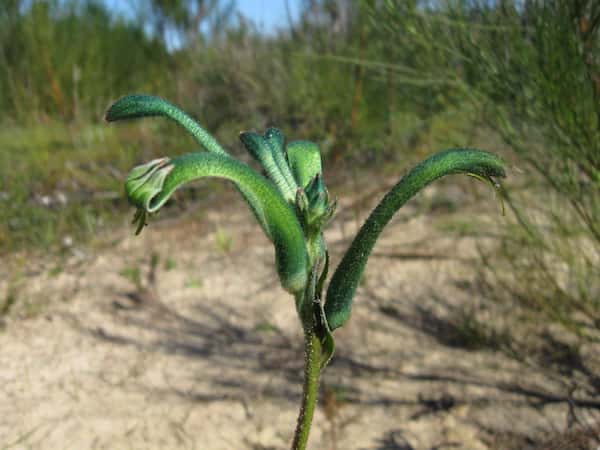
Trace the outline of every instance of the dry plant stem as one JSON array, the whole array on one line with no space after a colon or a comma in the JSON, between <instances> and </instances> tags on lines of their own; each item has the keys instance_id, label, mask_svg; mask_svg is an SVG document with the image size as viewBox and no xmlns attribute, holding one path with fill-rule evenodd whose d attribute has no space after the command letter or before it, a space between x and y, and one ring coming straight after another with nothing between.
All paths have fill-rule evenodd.
<instances>
[{"instance_id":1,"label":"dry plant stem","mask_svg":"<svg viewBox=\"0 0 600 450\"><path fill-rule=\"evenodd\" d=\"M305 345L305 359L304 382L301 406L294 438L292 446L292 450L305 450L311 426L313 415L317 400L320 373L321 357L321 344L312 327L305 327L304 331Z\"/></svg>"}]
</instances>

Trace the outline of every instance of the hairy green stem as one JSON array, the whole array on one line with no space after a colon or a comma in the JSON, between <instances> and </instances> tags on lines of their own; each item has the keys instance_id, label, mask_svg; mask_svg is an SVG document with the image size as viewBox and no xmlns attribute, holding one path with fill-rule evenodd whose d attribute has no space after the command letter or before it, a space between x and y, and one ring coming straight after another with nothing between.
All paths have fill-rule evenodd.
<instances>
[{"instance_id":1,"label":"hairy green stem","mask_svg":"<svg viewBox=\"0 0 600 450\"><path fill-rule=\"evenodd\" d=\"M321 367L321 344L312 327L305 327L304 331L305 349L305 360L304 381L301 406L298 418L297 425L292 446L292 450L302 450L306 449L308 439L318 395L318 390Z\"/></svg>"}]
</instances>

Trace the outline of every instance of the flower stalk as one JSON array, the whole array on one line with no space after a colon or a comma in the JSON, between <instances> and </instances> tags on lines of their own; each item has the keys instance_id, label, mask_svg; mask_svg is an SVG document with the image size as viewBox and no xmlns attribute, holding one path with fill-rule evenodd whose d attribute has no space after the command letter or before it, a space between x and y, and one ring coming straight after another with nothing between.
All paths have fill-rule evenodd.
<instances>
[{"instance_id":1,"label":"flower stalk","mask_svg":"<svg viewBox=\"0 0 600 450\"><path fill-rule=\"evenodd\" d=\"M301 404L292 446L292 450L302 450L306 449L315 408L317 403L318 391L321 368L321 343L313 329L305 328L304 333L304 353L305 363L303 389Z\"/></svg>"}]
</instances>

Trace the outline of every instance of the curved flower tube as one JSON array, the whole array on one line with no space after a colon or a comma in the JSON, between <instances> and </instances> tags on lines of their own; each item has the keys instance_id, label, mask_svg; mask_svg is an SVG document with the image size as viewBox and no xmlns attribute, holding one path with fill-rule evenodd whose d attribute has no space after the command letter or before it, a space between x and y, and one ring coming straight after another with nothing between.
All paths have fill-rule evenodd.
<instances>
[{"instance_id":1,"label":"curved flower tube","mask_svg":"<svg viewBox=\"0 0 600 450\"><path fill-rule=\"evenodd\" d=\"M503 161L498 157L488 152L468 149L453 149L438 153L418 164L391 189L372 212L355 237L333 275L327 290L324 309L329 328L333 330L340 327L349 319L354 295L372 249L382 230L400 208L414 195L429 184L437 179L450 174L464 173L493 183L493 177L504 177Z\"/></svg>"},{"instance_id":2,"label":"curved flower tube","mask_svg":"<svg viewBox=\"0 0 600 450\"><path fill-rule=\"evenodd\" d=\"M165 158L158 159L132 169L126 181L126 192L131 203L139 209L134 220L138 222L138 233L143 226L146 214L156 212L168 199L178 187L185 183L204 177L218 177L232 181L243 189L245 199L253 209L263 212L267 234L274 243L277 269L282 286L292 293L302 292L305 288L308 274L308 255L301 226L292 209L270 182L242 163L226 156L207 153L189 153L173 159Z\"/></svg>"},{"instance_id":3,"label":"curved flower tube","mask_svg":"<svg viewBox=\"0 0 600 450\"><path fill-rule=\"evenodd\" d=\"M160 116L167 117L175 122L191 134L198 143L205 149L210 152L225 155L229 153L205 130L192 118L178 107L167 101L159 97L147 95L134 94L122 97L109 107L105 115L105 120L109 122L147 117Z\"/></svg>"}]
</instances>

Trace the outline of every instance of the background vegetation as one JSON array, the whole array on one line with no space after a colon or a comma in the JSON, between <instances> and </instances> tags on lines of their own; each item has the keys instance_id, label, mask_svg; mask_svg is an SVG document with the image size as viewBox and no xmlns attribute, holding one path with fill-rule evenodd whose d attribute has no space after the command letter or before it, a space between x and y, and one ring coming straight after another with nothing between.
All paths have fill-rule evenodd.
<instances>
[{"instance_id":1,"label":"background vegetation","mask_svg":"<svg viewBox=\"0 0 600 450\"><path fill-rule=\"evenodd\" d=\"M570 350L576 354L580 340L595 340L600 319L600 3L594 0L458 0L446 1L394 0L303 0L299 18L270 33L262 33L244 17L235 14L234 3L215 0L134 1L131 16L117 16L100 1L12 0L0 2L0 254L36 248L57 251L73 240L84 241L128 212L121 195L123 175L133 164L171 149L188 150L192 141L182 140L172 124L149 121L133 126L108 127L101 121L106 105L127 92L157 93L183 106L235 152L239 130L277 124L287 135L319 141L334 173L356 163L373 169L400 162L403 166L425 154L446 147L476 144L501 153L514 165L505 187L506 218L496 220L494 243L481 249L481 288L485 296L526 317L542 317L578 337Z\"/></svg>"}]
</instances>

